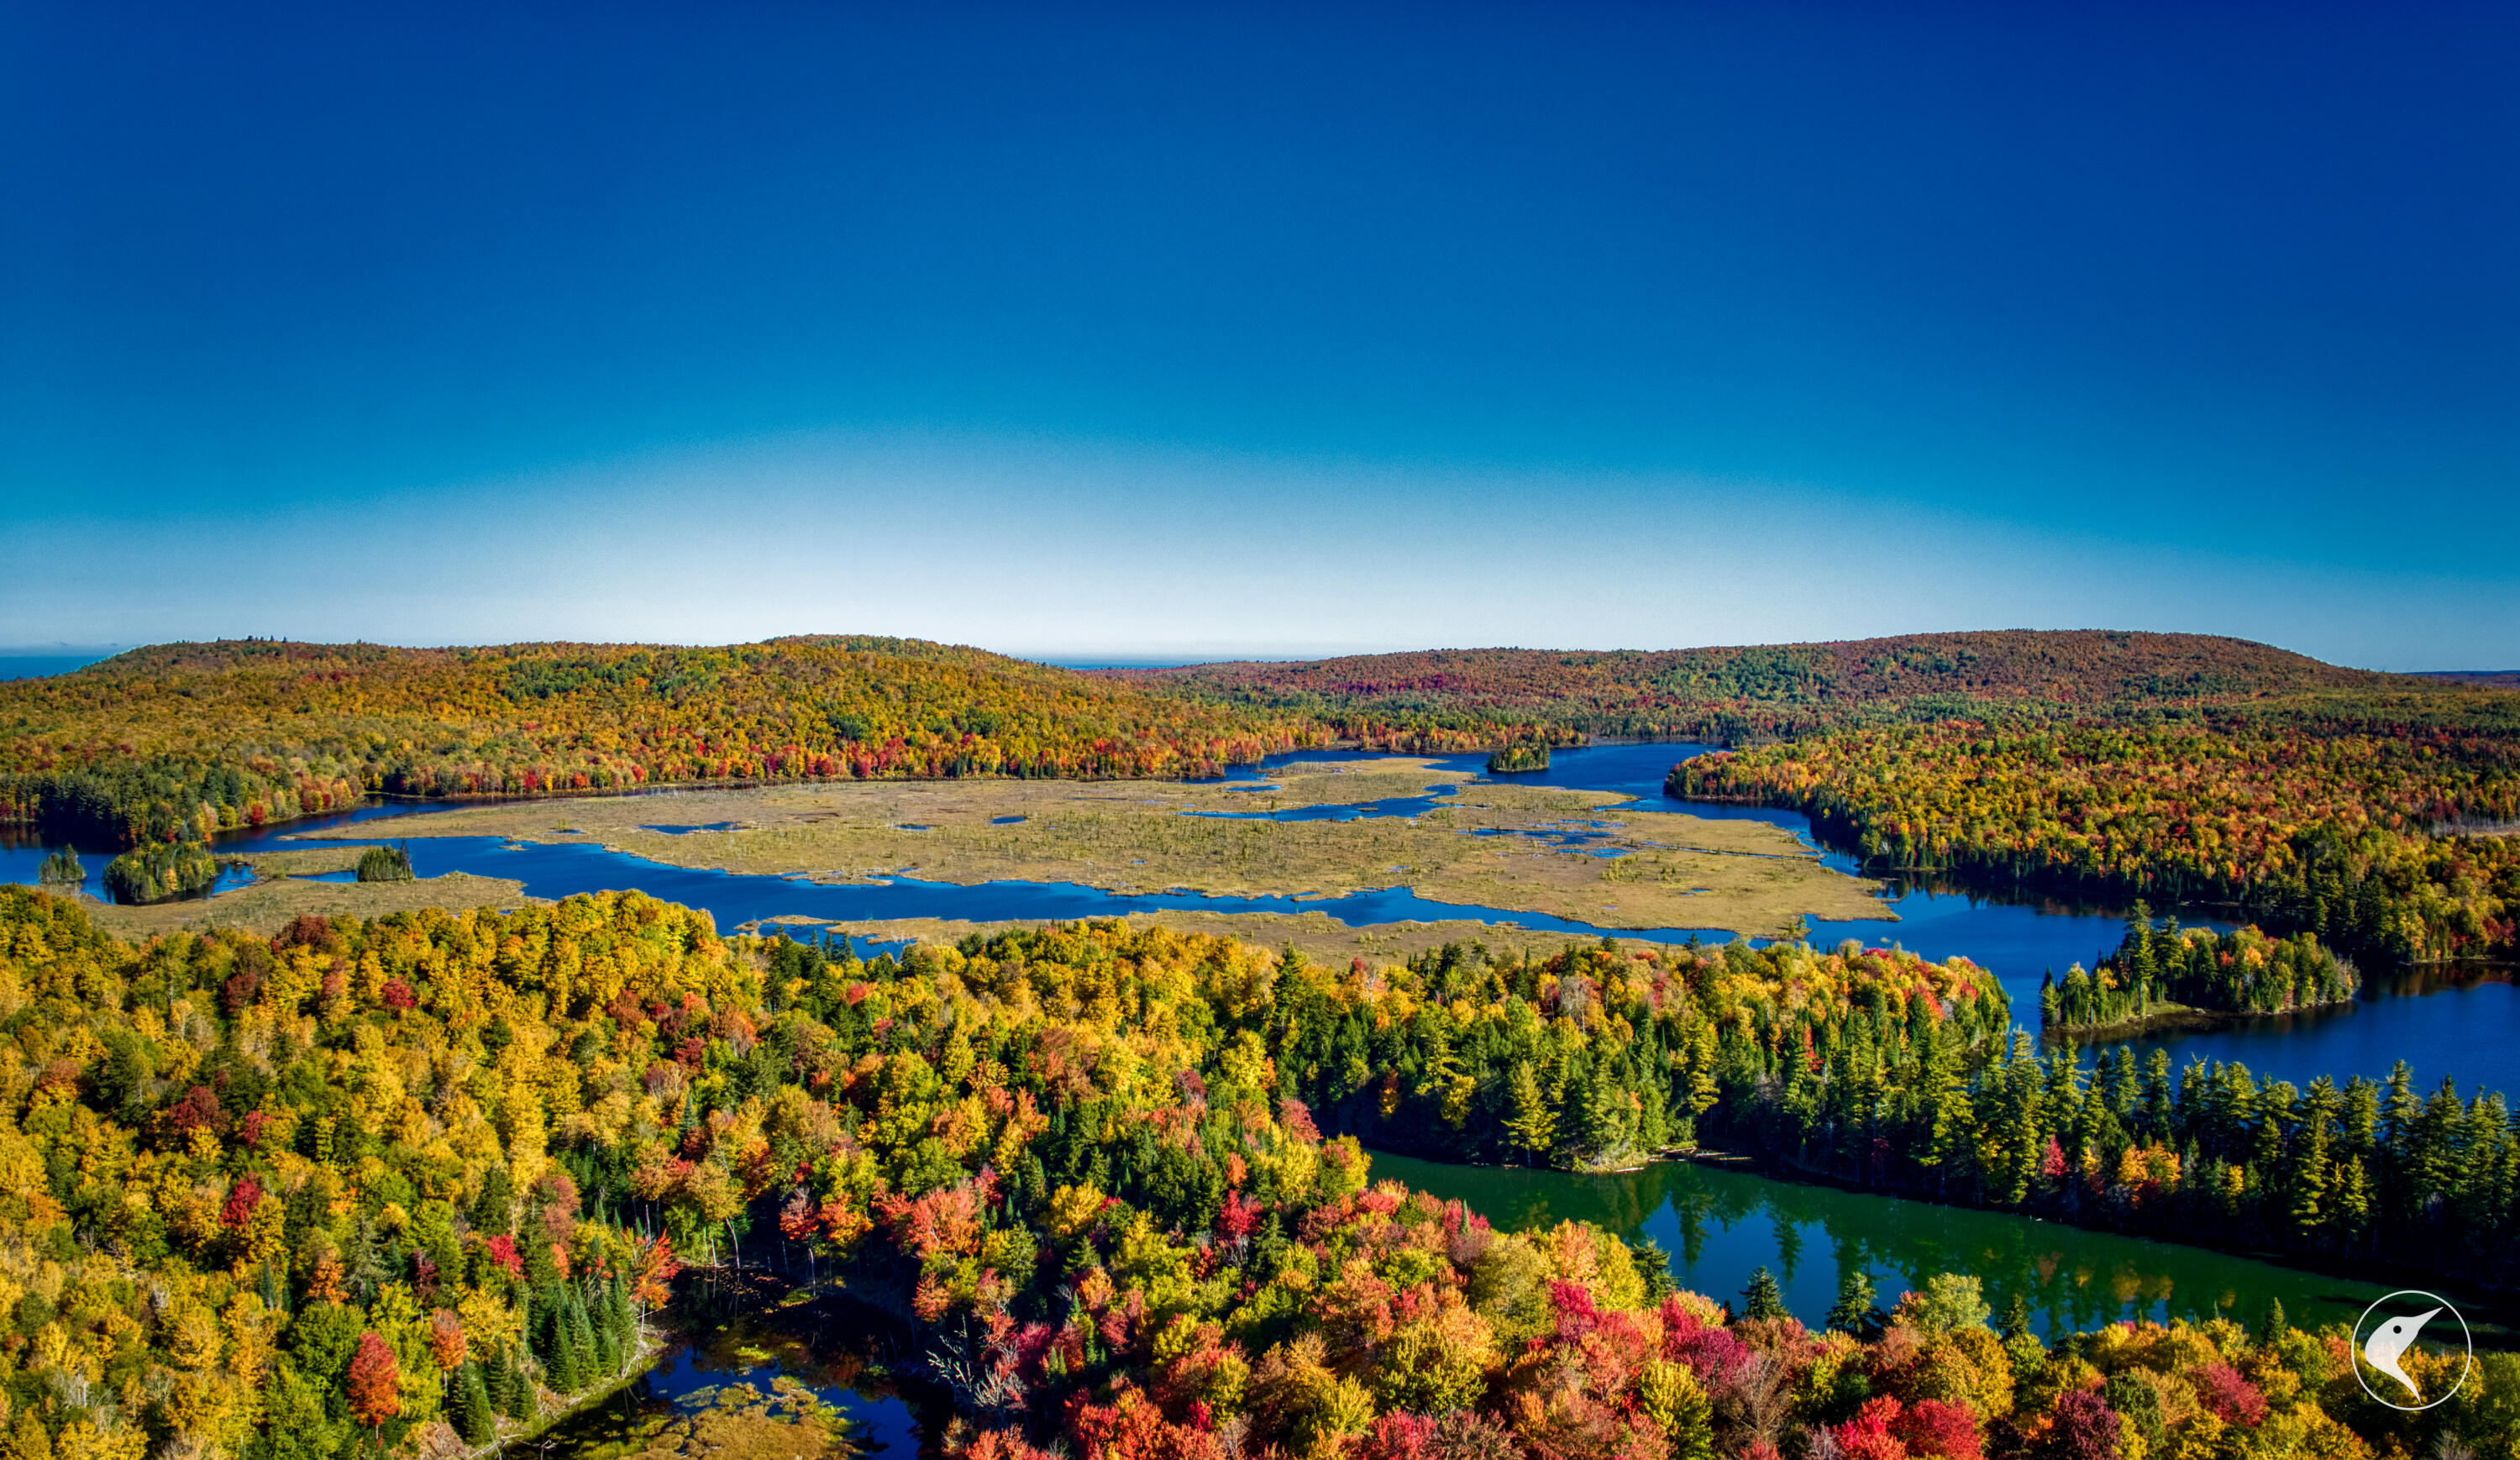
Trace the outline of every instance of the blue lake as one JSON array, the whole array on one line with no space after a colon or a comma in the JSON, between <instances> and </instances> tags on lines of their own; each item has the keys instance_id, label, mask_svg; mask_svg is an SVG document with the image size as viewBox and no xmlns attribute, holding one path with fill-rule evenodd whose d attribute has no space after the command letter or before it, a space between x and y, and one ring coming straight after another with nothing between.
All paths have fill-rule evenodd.
<instances>
[{"instance_id":1,"label":"blue lake","mask_svg":"<svg viewBox=\"0 0 2520 1460\"><path fill-rule=\"evenodd\" d=\"M47 677L68 673L120 652L112 649L97 649L48 654L22 654L0 655L0 680Z\"/></svg>"},{"instance_id":2,"label":"blue lake","mask_svg":"<svg viewBox=\"0 0 2520 1460\"><path fill-rule=\"evenodd\" d=\"M591 845L518 844L496 838L433 838L417 834L432 806L374 805L220 842L222 851L275 847L305 831L355 824L391 837L410 836L415 871L428 878L453 871L518 880L538 897L627 888L708 910L724 929L786 914L848 923L917 917L984 921L1068 920L1168 910L1321 912L1350 927L1403 921L1471 920L1589 938L1605 932L1655 941L1730 941L1728 931L1680 928L1611 930L1542 914L1432 901L1402 886L1330 898L1210 896L1188 892L1120 895L1073 883L996 882L968 886L895 877L871 885L827 886L800 879L684 869ZM2174 1059L2237 1060L2262 1074L2304 1083L2318 1074L2382 1076L2403 1057L2424 1082L2452 1075L2465 1087L2520 1088L2520 990L2501 981L2371 980L2361 1001L2342 1011L2139 1039L2138 1048L2166 1047ZM2121 910L1904 888L1883 898L1885 918L1813 924L1813 942L1826 946L1844 938L1903 947L1933 959L1964 955L1997 975L2021 1018L2034 1020L2042 975L2093 961L2120 938ZM1629 811L1680 810L1709 818L1764 821L1790 831L1829 866L1855 872L1852 856L1815 842L1807 817L1790 810L1677 801L1662 795L1663 777L1674 762L1712 748L1696 745L1598 746L1554 753L1550 770L1513 776L1513 783L1564 787L1640 798ZM1241 814L1321 819L1417 815L1453 798L1432 795L1359 805ZM1578 848L1618 821L1616 808L1569 820L1538 840ZM45 847L0 844L0 881L35 882ZM1363 753L1312 753L1279 756L1220 780L1266 791L1253 773L1296 760L1374 758ZM1484 755L1439 758L1442 768L1481 775ZM85 853L91 894L110 854ZM724 829L724 825L660 824L674 831Z\"/></svg>"}]
</instances>

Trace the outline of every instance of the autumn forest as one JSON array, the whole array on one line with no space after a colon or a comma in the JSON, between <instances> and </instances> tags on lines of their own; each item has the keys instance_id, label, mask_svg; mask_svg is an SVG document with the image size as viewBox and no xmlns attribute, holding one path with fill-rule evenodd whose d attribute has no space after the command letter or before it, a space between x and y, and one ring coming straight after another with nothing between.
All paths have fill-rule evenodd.
<instances>
[{"instance_id":1,"label":"autumn forest","mask_svg":"<svg viewBox=\"0 0 2520 1460\"><path fill-rule=\"evenodd\" d=\"M2347 1007L2377 974L2508 963L2520 913L2520 692L2339 668L2234 639L2022 631L1644 655L1484 651L1085 673L921 641L811 636L724 649L556 645L432 650L248 641L154 647L52 678L0 684L0 822L51 842L107 847L112 900L164 906L212 885L219 836L361 804L811 781L1198 778L1297 749L1492 753L1498 776L1547 773L1551 750L1615 737L1719 745L1671 768L1668 791L1702 802L1795 809L1868 875L2087 896L2132 908L2116 948L2018 1007L1984 966L1816 934L1640 946L1604 936L1511 952L1473 939L1345 962L1138 919L1078 921L865 953L844 937L754 935L636 890L237 928L210 916L148 937L107 933L68 870L0 895L0 1455L12 1460L343 1460L376 1452L445 1459L519 1439L638 1372L675 1329L692 1271L751 1259L911 1327L956 1460L1821 1460L2520 1455L2520 1356L2487 1350L2470 1373L2410 1351L2421 1413L2377 1404L2356 1377L2349 1333L2272 1311L2048 1330L1956 1271L1883 1303L1856 1277L1822 1325L1790 1313L1765 1268L1740 1293L1686 1293L1650 1243L1577 1220L1518 1232L1373 1173L1372 1153L1589 1172L1717 1151L1788 1178L2136 1236L2213 1242L2323 1271L2383 1271L2481 1295L2520 1287L2520 1128L2500 1094L2345 1073L2301 1081L2082 1042L2169 1019L2252 1021ZM412 886L407 848L355 856L359 882Z\"/></svg>"}]
</instances>

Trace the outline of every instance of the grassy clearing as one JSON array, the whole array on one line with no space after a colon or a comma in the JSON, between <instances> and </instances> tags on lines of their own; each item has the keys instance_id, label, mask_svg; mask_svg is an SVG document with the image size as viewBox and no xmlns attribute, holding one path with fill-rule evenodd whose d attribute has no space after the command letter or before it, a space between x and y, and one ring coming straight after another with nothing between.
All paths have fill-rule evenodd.
<instances>
[{"instance_id":1,"label":"grassy clearing","mask_svg":"<svg viewBox=\"0 0 2520 1460\"><path fill-rule=\"evenodd\" d=\"M851 883L898 875L968 885L993 880L1066 881L1127 893L1182 889L1207 894L1334 896L1358 890L1404 886L1430 899L1547 914L1609 928L1690 927L1772 934L1800 916L1824 921L1885 916L1871 884L1825 869L1783 830L1760 822L1712 820L1643 808L1632 799L1561 788L1476 784L1417 819L1282 822L1189 814L1365 803L1470 779L1410 756L1288 766L1271 791L1236 791L1212 784L992 780L821 785L477 806L432 814L408 826L432 836L501 836L547 842L592 842L674 865ZM1573 850L1545 840L1553 831L1598 831L1602 840ZM372 826L313 834L349 840L376 834ZM734 829L672 834L652 828L723 824Z\"/></svg>"},{"instance_id":2,"label":"grassy clearing","mask_svg":"<svg viewBox=\"0 0 2520 1460\"><path fill-rule=\"evenodd\" d=\"M358 846L310 846L300 849L258 851L224 860L242 861L251 867L258 876L265 878L303 877L326 873L356 870L363 848Z\"/></svg>"}]
</instances>

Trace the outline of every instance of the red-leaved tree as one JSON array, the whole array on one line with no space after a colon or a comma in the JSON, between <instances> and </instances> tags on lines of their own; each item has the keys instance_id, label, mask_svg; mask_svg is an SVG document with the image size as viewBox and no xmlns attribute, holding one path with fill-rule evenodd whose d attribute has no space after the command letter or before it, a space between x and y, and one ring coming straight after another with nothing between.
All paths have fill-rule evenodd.
<instances>
[{"instance_id":1,"label":"red-leaved tree","mask_svg":"<svg viewBox=\"0 0 2520 1460\"><path fill-rule=\"evenodd\" d=\"M377 1333L364 1332L348 1368L346 1386L351 1411L358 1421L376 1432L400 1413L398 1363L392 1350Z\"/></svg>"}]
</instances>

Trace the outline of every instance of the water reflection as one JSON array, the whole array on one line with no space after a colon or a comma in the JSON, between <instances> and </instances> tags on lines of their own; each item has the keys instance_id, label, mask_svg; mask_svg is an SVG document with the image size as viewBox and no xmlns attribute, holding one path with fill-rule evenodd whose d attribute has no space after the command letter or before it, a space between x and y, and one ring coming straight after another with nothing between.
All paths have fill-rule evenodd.
<instances>
[{"instance_id":1,"label":"water reflection","mask_svg":"<svg viewBox=\"0 0 2520 1460\"><path fill-rule=\"evenodd\" d=\"M634 1454L657 1445L675 1421L704 1413L732 1399L750 1400L742 1386L764 1396L807 1394L839 1413L841 1437L852 1452L911 1460L921 1453L926 1423L937 1419L937 1397L894 1379L912 1346L908 1332L880 1313L829 1297L799 1303L786 1282L766 1273L700 1270L687 1275L674 1306L663 1316L670 1335L651 1369L602 1400L568 1417L535 1439L509 1447L591 1460Z\"/></svg>"},{"instance_id":2,"label":"water reflection","mask_svg":"<svg viewBox=\"0 0 2520 1460\"><path fill-rule=\"evenodd\" d=\"M1747 1170L1667 1162L1631 1173L1585 1175L1550 1170L1450 1165L1376 1152L1372 1172L1466 1205L1508 1230L1532 1230L1574 1217L1659 1243L1669 1255L1680 1286L1736 1302L1757 1267L1770 1267L1796 1316L1817 1327L1834 1302L1842 1273L1858 1267L1871 1275L1884 1307L1934 1273L1975 1273L1999 1313L2016 1293L2026 1300L2042 1332L2077 1330L2130 1318L2226 1314L2253 1320L2275 1299L2298 1321L2351 1320L2388 1288L2241 1256L2027 1218L1776 1180Z\"/></svg>"}]
</instances>

